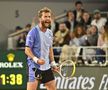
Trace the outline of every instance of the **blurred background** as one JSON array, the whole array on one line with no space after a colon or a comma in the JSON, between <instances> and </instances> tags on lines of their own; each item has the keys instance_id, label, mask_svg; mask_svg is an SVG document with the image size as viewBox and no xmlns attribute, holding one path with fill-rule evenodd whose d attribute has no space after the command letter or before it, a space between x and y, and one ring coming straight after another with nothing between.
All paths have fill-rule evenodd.
<instances>
[{"instance_id":1,"label":"blurred background","mask_svg":"<svg viewBox=\"0 0 108 90\"><path fill-rule=\"evenodd\" d=\"M55 15L56 16L60 15L64 13L66 13L67 10L73 10L75 9L75 5L74 5L76 0L0 0L0 12L1 10L0 19L0 31L1 29L0 38L0 47L5 48L7 47L7 39L9 34L15 31L16 26L19 26L23 28L29 23L31 24L32 20L35 15L37 15L37 11L43 7L46 6L50 8L51 8ZM85 10L90 12L91 14L95 9L99 9L103 12L107 12L108 4L107 6L108 1L106 0L82 0L83 4Z\"/></svg>"},{"instance_id":2,"label":"blurred background","mask_svg":"<svg viewBox=\"0 0 108 90\"><path fill-rule=\"evenodd\" d=\"M58 90L64 90L64 88L68 90L98 90L108 90L108 68L107 70L108 62L108 0L0 0L0 82L1 88L0 90L4 89L5 90L10 90L4 86L8 84L9 79L4 79L10 77L6 75L9 75L14 74L17 79L16 75L18 74L20 78L24 77L22 80L24 79L24 82L17 83L13 83L13 87L9 88L13 90L20 89L17 86L19 83L22 90L25 90L26 86L26 82L27 78L24 76L26 72L26 57L24 53L25 42L26 40L26 36L29 30L37 24L38 20L37 16L38 12L41 8L46 7L50 8L53 12L54 14L52 22L50 27L49 28L53 31L54 39L53 47L54 52L55 60L58 64L68 59L70 59L74 61L77 67L76 74L76 79L82 77L83 77L83 79L87 76L88 79L91 80L91 83L88 81L87 85L84 85L89 87L82 88L84 87L72 87L69 89L68 85L66 86L68 87L63 87L58 84ZM9 61L7 55L11 53L14 53L10 56L14 57L15 63L23 63L21 64L23 68L19 67L19 68L13 68L13 62ZM44 85L41 85L39 90L40 90L44 89ZM18 72L17 69L19 70L21 68L23 70L20 72ZM58 75L57 77L57 81L59 79ZM104 84L100 82L105 81ZM9 68L7 67L11 67L11 69ZM12 72L8 71L12 70ZM69 83L71 83L70 80ZM10 63L12 64L7 64ZM81 66L82 68L79 67ZM84 73L87 72L86 74ZM96 81L97 83L94 82Z\"/></svg>"}]
</instances>

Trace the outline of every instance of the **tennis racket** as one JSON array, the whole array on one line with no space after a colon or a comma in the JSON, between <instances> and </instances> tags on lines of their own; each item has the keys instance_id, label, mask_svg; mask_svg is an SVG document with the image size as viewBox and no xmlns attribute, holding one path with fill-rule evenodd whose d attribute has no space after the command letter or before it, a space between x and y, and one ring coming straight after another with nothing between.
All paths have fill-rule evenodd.
<instances>
[{"instance_id":1,"label":"tennis racket","mask_svg":"<svg viewBox=\"0 0 108 90\"><path fill-rule=\"evenodd\" d=\"M59 65L60 69L61 70L57 71L62 78L68 79L73 78L74 74L75 74L76 68L75 63L71 60L67 60L63 62Z\"/></svg>"}]
</instances>

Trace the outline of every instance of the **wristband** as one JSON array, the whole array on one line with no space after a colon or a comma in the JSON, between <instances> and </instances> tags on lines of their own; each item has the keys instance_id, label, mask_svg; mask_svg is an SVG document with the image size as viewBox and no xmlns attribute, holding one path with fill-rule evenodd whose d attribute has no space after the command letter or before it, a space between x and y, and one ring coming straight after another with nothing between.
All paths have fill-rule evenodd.
<instances>
[{"instance_id":1,"label":"wristband","mask_svg":"<svg viewBox=\"0 0 108 90\"><path fill-rule=\"evenodd\" d=\"M36 64L39 59L37 57L33 57L34 62L35 62Z\"/></svg>"},{"instance_id":2,"label":"wristband","mask_svg":"<svg viewBox=\"0 0 108 90\"><path fill-rule=\"evenodd\" d=\"M51 65L53 67L57 66L57 64L54 60L53 62L52 60Z\"/></svg>"}]
</instances>

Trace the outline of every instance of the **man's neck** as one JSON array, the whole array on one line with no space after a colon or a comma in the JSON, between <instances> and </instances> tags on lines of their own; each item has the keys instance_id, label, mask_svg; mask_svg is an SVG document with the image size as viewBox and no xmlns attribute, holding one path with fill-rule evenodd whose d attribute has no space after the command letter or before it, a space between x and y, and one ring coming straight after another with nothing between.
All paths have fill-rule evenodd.
<instances>
[{"instance_id":1,"label":"man's neck","mask_svg":"<svg viewBox=\"0 0 108 90\"><path fill-rule=\"evenodd\" d=\"M42 32L46 32L47 28L43 27L42 24L39 23L39 27Z\"/></svg>"}]
</instances>

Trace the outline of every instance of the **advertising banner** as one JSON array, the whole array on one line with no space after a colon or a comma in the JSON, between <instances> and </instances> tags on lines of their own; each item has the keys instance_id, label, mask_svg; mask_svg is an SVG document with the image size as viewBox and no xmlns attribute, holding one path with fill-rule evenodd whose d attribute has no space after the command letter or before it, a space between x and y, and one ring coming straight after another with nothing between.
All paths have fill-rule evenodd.
<instances>
[{"instance_id":1,"label":"advertising banner","mask_svg":"<svg viewBox=\"0 0 108 90\"><path fill-rule=\"evenodd\" d=\"M77 68L76 71L75 76L71 79L67 80L69 79L64 79L59 76L58 74L54 76L56 77L55 78L57 83L57 90L108 90L108 67L75 67ZM40 90L43 89L45 89L44 85L42 83L40 86Z\"/></svg>"}]
</instances>

